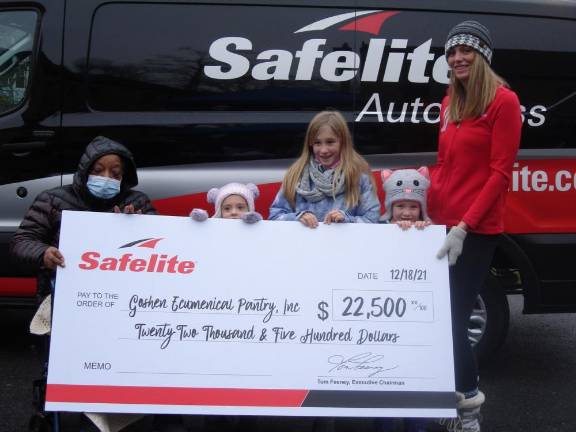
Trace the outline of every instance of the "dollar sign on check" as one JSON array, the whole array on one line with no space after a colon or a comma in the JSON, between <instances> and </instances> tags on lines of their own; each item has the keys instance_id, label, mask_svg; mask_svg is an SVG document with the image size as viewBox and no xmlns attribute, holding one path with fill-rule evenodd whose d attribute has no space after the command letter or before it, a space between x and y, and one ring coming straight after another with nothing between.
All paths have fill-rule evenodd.
<instances>
[{"instance_id":1,"label":"dollar sign on check","mask_svg":"<svg viewBox=\"0 0 576 432\"><path fill-rule=\"evenodd\" d=\"M327 310L328 306L328 303L324 301L322 301L318 303L318 308L320 312L317 315L319 319L323 321L327 319L329 316L329 314Z\"/></svg>"}]
</instances>

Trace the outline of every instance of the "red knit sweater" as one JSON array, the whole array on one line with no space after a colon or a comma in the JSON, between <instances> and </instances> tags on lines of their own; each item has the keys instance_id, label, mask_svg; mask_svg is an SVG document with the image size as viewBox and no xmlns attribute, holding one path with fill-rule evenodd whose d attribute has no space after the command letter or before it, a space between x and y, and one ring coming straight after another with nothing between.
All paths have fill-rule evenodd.
<instances>
[{"instance_id":1,"label":"red knit sweater","mask_svg":"<svg viewBox=\"0 0 576 432\"><path fill-rule=\"evenodd\" d=\"M459 124L446 122L445 113L448 103L448 95L442 103L437 167L433 170L428 202L429 214L434 223L455 226L462 220L468 225L469 231L484 234L495 234L503 231L503 213L506 193L509 186L513 164L519 147L522 124L520 106L517 95L508 88L500 86L493 101L481 117L473 119L466 119Z\"/></svg>"}]
</instances>

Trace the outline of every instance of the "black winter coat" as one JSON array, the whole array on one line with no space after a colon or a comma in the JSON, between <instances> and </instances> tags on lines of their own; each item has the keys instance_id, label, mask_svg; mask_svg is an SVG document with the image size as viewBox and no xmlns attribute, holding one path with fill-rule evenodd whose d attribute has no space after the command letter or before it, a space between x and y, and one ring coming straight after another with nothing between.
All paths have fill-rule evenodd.
<instances>
[{"instance_id":1,"label":"black winter coat","mask_svg":"<svg viewBox=\"0 0 576 432\"><path fill-rule=\"evenodd\" d=\"M80 160L77 171L74 176L72 185L54 188L43 192L36 198L13 237L10 246L10 253L16 264L20 267L35 271L42 270L44 253L49 246L58 247L62 210L113 212L115 205L121 208L132 203L136 211L141 210L143 214L157 214L146 194L131 189L138 184L136 167L132 155L128 149L119 143L104 137L97 137L89 144ZM88 190L86 185L91 167L96 160L107 154L116 154L122 158L124 167L120 194L110 199L100 199L93 196Z\"/></svg>"}]
</instances>

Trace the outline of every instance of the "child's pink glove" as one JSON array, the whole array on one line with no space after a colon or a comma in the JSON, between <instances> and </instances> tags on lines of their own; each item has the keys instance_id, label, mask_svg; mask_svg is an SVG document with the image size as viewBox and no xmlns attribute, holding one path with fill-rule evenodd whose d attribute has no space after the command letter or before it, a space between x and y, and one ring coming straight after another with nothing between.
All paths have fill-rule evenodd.
<instances>
[{"instance_id":1,"label":"child's pink glove","mask_svg":"<svg viewBox=\"0 0 576 432\"><path fill-rule=\"evenodd\" d=\"M263 219L260 213L256 212L247 212L241 215L241 217L243 221L249 224L253 224L262 220Z\"/></svg>"},{"instance_id":2,"label":"child's pink glove","mask_svg":"<svg viewBox=\"0 0 576 432\"><path fill-rule=\"evenodd\" d=\"M204 209L196 208L190 212L190 216L194 221L201 222L205 221L208 217L208 213Z\"/></svg>"}]
</instances>

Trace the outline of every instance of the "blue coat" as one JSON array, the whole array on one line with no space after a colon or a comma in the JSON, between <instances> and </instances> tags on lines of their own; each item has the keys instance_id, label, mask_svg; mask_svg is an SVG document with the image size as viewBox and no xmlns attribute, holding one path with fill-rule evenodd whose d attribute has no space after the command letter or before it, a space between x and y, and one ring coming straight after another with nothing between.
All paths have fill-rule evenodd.
<instances>
[{"instance_id":1,"label":"blue coat","mask_svg":"<svg viewBox=\"0 0 576 432\"><path fill-rule=\"evenodd\" d=\"M277 194L274 201L271 205L269 219L272 220L293 221L297 220L303 213L308 212L313 213L321 223L328 212L335 209L339 210L345 215L345 222L373 223L377 223L380 216L380 203L372 186L372 183L367 175L363 174L360 180L360 184L361 194L358 205L352 208L347 208L345 204L345 194L341 193L334 198L330 197L326 197L318 202L311 202L307 201L300 195L296 193L295 208L293 208L287 200L282 189Z\"/></svg>"}]
</instances>

